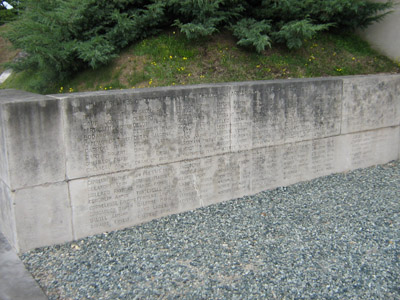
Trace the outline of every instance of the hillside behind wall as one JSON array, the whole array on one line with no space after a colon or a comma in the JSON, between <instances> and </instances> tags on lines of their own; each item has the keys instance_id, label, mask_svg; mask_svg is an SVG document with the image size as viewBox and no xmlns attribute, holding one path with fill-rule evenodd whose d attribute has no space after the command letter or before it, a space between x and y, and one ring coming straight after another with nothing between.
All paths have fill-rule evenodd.
<instances>
[{"instance_id":1,"label":"hillside behind wall","mask_svg":"<svg viewBox=\"0 0 400 300\"><path fill-rule=\"evenodd\" d=\"M124 228L169 214L177 213L326 175L388 162L400 158L400 75L363 76L245 82L102 92L76 93L43 96L12 90L0 90L0 229L17 251L25 251L38 247L70 241L91 235Z\"/></svg>"},{"instance_id":2,"label":"hillside behind wall","mask_svg":"<svg viewBox=\"0 0 400 300\"><path fill-rule=\"evenodd\" d=\"M381 22L375 23L364 30L359 30L358 32L360 36L369 42L373 48L395 61L400 61L400 0L394 0L395 5L394 10L391 14L387 15ZM375 2L384 2L387 0L378 0Z\"/></svg>"}]
</instances>

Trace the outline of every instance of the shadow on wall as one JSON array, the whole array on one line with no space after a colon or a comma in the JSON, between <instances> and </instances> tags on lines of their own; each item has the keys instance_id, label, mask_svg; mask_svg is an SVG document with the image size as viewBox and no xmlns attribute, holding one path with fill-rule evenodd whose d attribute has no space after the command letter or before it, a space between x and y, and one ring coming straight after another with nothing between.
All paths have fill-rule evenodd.
<instances>
[{"instance_id":1,"label":"shadow on wall","mask_svg":"<svg viewBox=\"0 0 400 300\"><path fill-rule=\"evenodd\" d=\"M374 49L378 50L385 55L396 61L400 61L400 0L393 0L396 4L393 12L385 17L381 22L373 24L366 29L358 31L361 37L368 41ZM384 2L384 0L376 0L376 2Z\"/></svg>"}]
</instances>

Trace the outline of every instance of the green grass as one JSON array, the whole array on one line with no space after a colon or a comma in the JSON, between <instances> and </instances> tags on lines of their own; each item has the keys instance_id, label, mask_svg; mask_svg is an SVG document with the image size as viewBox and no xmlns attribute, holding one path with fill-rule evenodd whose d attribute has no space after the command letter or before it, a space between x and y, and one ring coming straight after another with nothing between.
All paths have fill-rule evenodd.
<instances>
[{"instance_id":1,"label":"green grass","mask_svg":"<svg viewBox=\"0 0 400 300\"><path fill-rule=\"evenodd\" d=\"M78 91L86 91L164 86L238 81L314 77L382 73L400 73L400 65L372 50L367 43L354 34L338 35L331 33L320 34L313 39L304 41L304 46L296 50L289 50L284 46L276 45L260 54L237 46L234 38L229 33L221 33L199 41L188 41L184 35L169 31L154 37L148 38L124 50L118 58L108 65L96 70L86 70L81 72L68 81L61 83L54 83L50 89L52 93ZM31 88L35 85L35 76L26 72L13 75L0 88L14 88L37 92Z\"/></svg>"}]
</instances>

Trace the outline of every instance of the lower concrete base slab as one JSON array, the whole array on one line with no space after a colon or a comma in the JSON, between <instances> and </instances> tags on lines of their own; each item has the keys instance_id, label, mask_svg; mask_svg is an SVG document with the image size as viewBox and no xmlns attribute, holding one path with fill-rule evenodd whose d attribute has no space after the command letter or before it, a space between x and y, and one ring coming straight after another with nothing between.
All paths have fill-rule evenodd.
<instances>
[{"instance_id":1,"label":"lower concrete base slab","mask_svg":"<svg viewBox=\"0 0 400 300\"><path fill-rule=\"evenodd\" d=\"M190 210L281 186L285 186L327 175L385 163L398 159L399 126L370 131L286 144L213 156L142 168L130 171L73 180L69 182L74 232L74 238L78 239L91 235L125 228L163 216Z\"/></svg>"},{"instance_id":2,"label":"lower concrete base slab","mask_svg":"<svg viewBox=\"0 0 400 300\"><path fill-rule=\"evenodd\" d=\"M65 182L57 183L40 186L18 190L13 193L16 219L16 225L18 240L18 245L17 250L23 252L34 248L48 245L54 243L61 243L73 240L71 218L71 210L68 195L68 187Z\"/></svg>"},{"instance_id":3,"label":"lower concrete base slab","mask_svg":"<svg viewBox=\"0 0 400 300\"><path fill-rule=\"evenodd\" d=\"M0 231L0 300L47 300L47 298L36 282L34 280L31 275L25 268L23 264L18 257L14 249L9 244Z\"/></svg>"}]
</instances>

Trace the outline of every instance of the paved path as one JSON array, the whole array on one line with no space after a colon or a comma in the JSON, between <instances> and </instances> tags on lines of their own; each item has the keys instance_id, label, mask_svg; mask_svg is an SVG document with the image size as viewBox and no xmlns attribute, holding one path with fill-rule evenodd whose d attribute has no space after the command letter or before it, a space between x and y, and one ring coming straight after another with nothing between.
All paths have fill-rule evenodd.
<instances>
[{"instance_id":1,"label":"paved path","mask_svg":"<svg viewBox=\"0 0 400 300\"><path fill-rule=\"evenodd\" d=\"M29 272L27 271L14 250L9 244L4 236L0 231L0 300L47 300L47 298L34 280Z\"/></svg>"},{"instance_id":2,"label":"paved path","mask_svg":"<svg viewBox=\"0 0 400 300\"><path fill-rule=\"evenodd\" d=\"M10 69L5 70L3 73L0 74L0 84L4 82L12 73L12 70Z\"/></svg>"}]
</instances>

